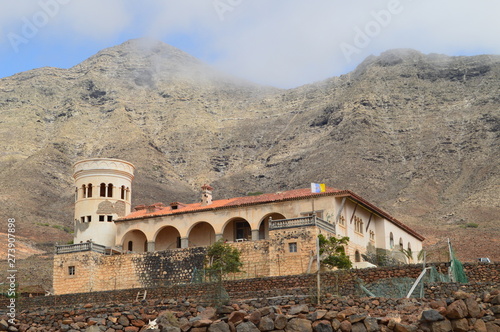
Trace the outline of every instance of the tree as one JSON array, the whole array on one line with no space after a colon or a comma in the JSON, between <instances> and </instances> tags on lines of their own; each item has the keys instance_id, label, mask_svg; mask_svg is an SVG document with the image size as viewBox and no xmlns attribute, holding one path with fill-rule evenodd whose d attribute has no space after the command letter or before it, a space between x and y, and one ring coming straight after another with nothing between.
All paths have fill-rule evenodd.
<instances>
[{"instance_id":1,"label":"tree","mask_svg":"<svg viewBox=\"0 0 500 332\"><path fill-rule=\"evenodd\" d=\"M321 259L320 260L322 265L332 268L347 269L352 267L352 263L348 257L345 252L345 247L349 241L349 237L337 238L333 236L328 238L322 234L317 235L319 239L320 255Z\"/></svg>"},{"instance_id":2,"label":"tree","mask_svg":"<svg viewBox=\"0 0 500 332\"><path fill-rule=\"evenodd\" d=\"M207 270L213 272L214 274L222 276L229 273L241 272L240 268L241 268L243 264L240 260L240 251L236 248L234 248L230 245L226 243L221 239L208 247L206 256L205 261L205 265Z\"/></svg>"}]
</instances>

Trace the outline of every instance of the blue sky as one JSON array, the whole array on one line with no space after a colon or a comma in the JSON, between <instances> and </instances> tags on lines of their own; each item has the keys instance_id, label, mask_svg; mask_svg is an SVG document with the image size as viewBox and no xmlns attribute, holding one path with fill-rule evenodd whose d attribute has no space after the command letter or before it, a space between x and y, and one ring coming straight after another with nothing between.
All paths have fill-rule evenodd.
<instances>
[{"instance_id":1,"label":"blue sky","mask_svg":"<svg viewBox=\"0 0 500 332\"><path fill-rule=\"evenodd\" d=\"M287 88L294 87L347 73L370 54L378 54L391 48L413 48L425 53L440 53L452 55L500 54L500 19L500 2L486 0L479 2L456 0L433 1L429 0L361 0L350 3L344 0L315 0L310 2L295 0L105 0L35 0L9 1L3 0L0 4L0 78L35 68L46 66L68 68L75 65L104 48L113 46L133 38L145 37L158 39L181 49L226 72L258 83Z\"/></svg>"}]
</instances>

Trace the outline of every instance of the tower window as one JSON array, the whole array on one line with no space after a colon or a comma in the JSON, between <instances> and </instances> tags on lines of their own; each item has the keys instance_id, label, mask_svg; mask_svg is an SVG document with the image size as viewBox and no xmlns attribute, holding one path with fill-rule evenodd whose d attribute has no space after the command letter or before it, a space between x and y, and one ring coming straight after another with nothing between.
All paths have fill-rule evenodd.
<instances>
[{"instance_id":1,"label":"tower window","mask_svg":"<svg viewBox=\"0 0 500 332\"><path fill-rule=\"evenodd\" d=\"M107 217L107 221L110 222L114 221L113 220L113 216L112 215L108 215Z\"/></svg>"},{"instance_id":2,"label":"tower window","mask_svg":"<svg viewBox=\"0 0 500 332\"><path fill-rule=\"evenodd\" d=\"M85 218L83 215L80 219L80 220L83 224L85 222Z\"/></svg>"},{"instance_id":3,"label":"tower window","mask_svg":"<svg viewBox=\"0 0 500 332\"><path fill-rule=\"evenodd\" d=\"M92 184L88 184L87 191L87 197L90 198L92 197Z\"/></svg>"},{"instance_id":4,"label":"tower window","mask_svg":"<svg viewBox=\"0 0 500 332\"><path fill-rule=\"evenodd\" d=\"M394 247L394 239L393 234L394 233L390 232L390 249L393 249Z\"/></svg>"},{"instance_id":5,"label":"tower window","mask_svg":"<svg viewBox=\"0 0 500 332\"><path fill-rule=\"evenodd\" d=\"M128 197L130 197L129 193L130 195L130 190L127 186L126 191L126 198L124 198L128 201L130 198Z\"/></svg>"},{"instance_id":6,"label":"tower window","mask_svg":"<svg viewBox=\"0 0 500 332\"><path fill-rule=\"evenodd\" d=\"M113 184L109 183L111 184L108 184L108 189L107 196L109 197L113 197Z\"/></svg>"},{"instance_id":7,"label":"tower window","mask_svg":"<svg viewBox=\"0 0 500 332\"><path fill-rule=\"evenodd\" d=\"M105 197L106 195L106 185L105 183L101 183L100 186L100 197Z\"/></svg>"},{"instance_id":8,"label":"tower window","mask_svg":"<svg viewBox=\"0 0 500 332\"><path fill-rule=\"evenodd\" d=\"M75 203L78 199L78 188L75 188Z\"/></svg>"},{"instance_id":9,"label":"tower window","mask_svg":"<svg viewBox=\"0 0 500 332\"><path fill-rule=\"evenodd\" d=\"M68 266L68 274L71 275L75 275L76 269L75 271L75 266Z\"/></svg>"},{"instance_id":10,"label":"tower window","mask_svg":"<svg viewBox=\"0 0 500 332\"><path fill-rule=\"evenodd\" d=\"M125 199L125 186L121 186L121 199Z\"/></svg>"},{"instance_id":11,"label":"tower window","mask_svg":"<svg viewBox=\"0 0 500 332\"><path fill-rule=\"evenodd\" d=\"M91 222L91 216L87 216L87 222Z\"/></svg>"},{"instance_id":12,"label":"tower window","mask_svg":"<svg viewBox=\"0 0 500 332\"><path fill-rule=\"evenodd\" d=\"M86 198L87 191L86 190L86 185L82 185L82 198Z\"/></svg>"},{"instance_id":13,"label":"tower window","mask_svg":"<svg viewBox=\"0 0 500 332\"><path fill-rule=\"evenodd\" d=\"M99 222L104 222L105 220L105 216L103 215L99 215Z\"/></svg>"}]
</instances>

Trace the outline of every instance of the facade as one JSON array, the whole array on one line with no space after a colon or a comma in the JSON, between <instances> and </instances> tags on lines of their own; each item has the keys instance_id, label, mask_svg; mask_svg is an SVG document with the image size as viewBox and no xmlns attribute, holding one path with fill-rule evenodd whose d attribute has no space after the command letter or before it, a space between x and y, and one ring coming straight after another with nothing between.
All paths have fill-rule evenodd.
<instances>
[{"instance_id":1,"label":"facade","mask_svg":"<svg viewBox=\"0 0 500 332\"><path fill-rule=\"evenodd\" d=\"M329 236L348 236L350 241L346 251L355 265L363 263L361 255L371 251L380 250L399 253L401 249L408 249L417 254L422 248L423 237L412 229L351 191L326 187L324 192L312 193L310 188L292 190L274 193L217 200L213 198L214 188L208 185L201 187L200 202L187 204L179 202L137 206L132 212L130 208L131 183L135 166L127 162L114 159L90 159L75 163L75 238L73 246L59 246L56 251L54 266L54 288L56 293L68 292L68 284L75 285L75 280L86 280L83 286L73 287L72 292L138 287L147 287L169 282L169 269L176 270L175 261L196 262L191 264L184 263L182 270L190 272L184 276L174 275L171 279L188 281L191 271L204 267L196 248L204 248L221 239L239 248L242 252L243 270L252 271L254 276L291 275L315 271L316 240L319 233ZM178 256L166 267L165 262L174 252ZM106 253L121 253L120 258L102 255ZM115 282L110 284L109 272L115 275ZM125 275L132 281L127 282L117 276ZM162 270L146 272L147 266ZM78 270L87 271L78 275Z\"/></svg>"}]
</instances>

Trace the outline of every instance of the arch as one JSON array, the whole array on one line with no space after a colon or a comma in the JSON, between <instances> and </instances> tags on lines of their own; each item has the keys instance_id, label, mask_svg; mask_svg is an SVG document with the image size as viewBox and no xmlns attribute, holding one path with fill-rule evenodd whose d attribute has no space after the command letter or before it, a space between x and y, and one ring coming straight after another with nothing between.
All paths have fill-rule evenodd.
<instances>
[{"instance_id":1,"label":"arch","mask_svg":"<svg viewBox=\"0 0 500 332\"><path fill-rule=\"evenodd\" d=\"M389 246L390 244L390 249L393 249L394 247L394 239L393 234L394 233L390 232L390 241Z\"/></svg>"},{"instance_id":2,"label":"arch","mask_svg":"<svg viewBox=\"0 0 500 332\"><path fill-rule=\"evenodd\" d=\"M259 224L259 240L268 239L269 239L269 219L272 218L272 220L278 220L285 219L287 218L283 215L279 213L269 213L264 216L261 220Z\"/></svg>"},{"instance_id":3,"label":"arch","mask_svg":"<svg viewBox=\"0 0 500 332\"><path fill-rule=\"evenodd\" d=\"M251 227L248 221L242 218L238 217L227 221L223 228L223 239L229 241L248 241L252 239Z\"/></svg>"},{"instance_id":4,"label":"arch","mask_svg":"<svg viewBox=\"0 0 500 332\"><path fill-rule=\"evenodd\" d=\"M100 186L100 197L106 197L106 185L105 183L101 183Z\"/></svg>"},{"instance_id":5,"label":"arch","mask_svg":"<svg viewBox=\"0 0 500 332\"><path fill-rule=\"evenodd\" d=\"M89 183L87 187L87 197L90 198L92 197L92 188L93 188L91 183Z\"/></svg>"},{"instance_id":6,"label":"arch","mask_svg":"<svg viewBox=\"0 0 500 332\"><path fill-rule=\"evenodd\" d=\"M122 243L122 247L124 248L126 247L128 251L137 252L139 252L138 253L147 251L147 246L146 249L144 244L146 241L146 246L147 244L147 238L145 234L141 231L139 230L131 230L124 235Z\"/></svg>"},{"instance_id":7,"label":"arch","mask_svg":"<svg viewBox=\"0 0 500 332\"><path fill-rule=\"evenodd\" d=\"M355 253L355 262L361 262L361 256L359 250L356 250Z\"/></svg>"},{"instance_id":8,"label":"arch","mask_svg":"<svg viewBox=\"0 0 500 332\"><path fill-rule=\"evenodd\" d=\"M212 245L215 241L215 233L214 229L210 223L202 221L193 225L188 234L188 239L189 247L204 246Z\"/></svg>"},{"instance_id":9,"label":"arch","mask_svg":"<svg viewBox=\"0 0 500 332\"><path fill-rule=\"evenodd\" d=\"M180 237L180 233L175 227L171 226L167 226L160 229L157 233L155 237L155 250L159 251L160 250L164 250L177 248L181 248Z\"/></svg>"},{"instance_id":10,"label":"arch","mask_svg":"<svg viewBox=\"0 0 500 332\"><path fill-rule=\"evenodd\" d=\"M108 184L107 193L107 197L113 197L113 184L111 183Z\"/></svg>"},{"instance_id":11,"label":"arch","mask_svg":"<svg viewBox=\"0 0 500 332\"><path fill-rule=\"evenodd\" d=\"M87 193L86 186L84 183L82 186L82 198L86 198Z\"/></svg>"}]
</instances>

